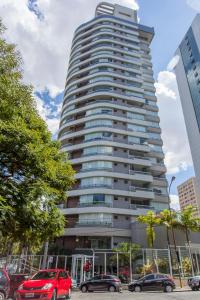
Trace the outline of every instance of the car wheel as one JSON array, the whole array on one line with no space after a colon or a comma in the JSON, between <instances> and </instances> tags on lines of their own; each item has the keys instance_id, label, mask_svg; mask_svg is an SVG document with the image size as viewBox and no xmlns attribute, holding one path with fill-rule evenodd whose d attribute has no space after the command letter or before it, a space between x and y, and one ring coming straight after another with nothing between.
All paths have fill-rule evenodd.
<instances>
[{"instance_id":1,"label":"car wheel","mask_svg":"<svg viewBox=\"0 0 200 300\"><path fill-rule=\"evenodd\" d=\"M115 286L111 286L108 288L109 292L116 292L116 290Z\"/></svg>"},{"instance_id":2,"label":"car wheel","mask_svg":"<svg viewBox=\"0 0 200 300\"><path fill-rule=\"evenodd\" d=\"M135 286L135 290L134 288L135 292L141 292L141 290L142 290L140 286Z\"/></svg>"},{"instance_id":3,"label":"car wheel","mask_svg":"<svg viewBox=\"0 0 200 300\"><path fill-rule=\"evenodd\" d=\"M84 284L81 288L81 291L84 293L86 293L88 290L87 286L85 285Z\"/></svg>"},{"instance_id":4,"label":"car wheel","mask_svg":"<svg viewBox=\"0 0 200 300\"><path fill-rule=\"evenodd\" d=\"M164 293L165 292L169 293L173 291L173 289L171 285L166 285L164 289Z\"/></svg>"},{"instance_id":5,"label":"car wheel","mask_svg":"<svg viewBox=\"0 0 200 300\"><path fill-rule=\"evenodd\" d=\"M0 294L0 300L5 300L5 296L1 291Z\"/></svg>"}]
</instances>

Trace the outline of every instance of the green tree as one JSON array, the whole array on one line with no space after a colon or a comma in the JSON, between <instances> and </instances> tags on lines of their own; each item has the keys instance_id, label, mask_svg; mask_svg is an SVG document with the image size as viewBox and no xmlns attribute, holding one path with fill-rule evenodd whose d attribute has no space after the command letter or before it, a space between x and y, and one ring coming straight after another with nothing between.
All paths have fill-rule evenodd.
<instances>
[{"instance_id":1,"label":"green tree","mask_svg":"<svg viewBox=\"0 0 200 300\"><path fill-rule=\"evenodd\" d=\"M174 225L176 228L181 230L185 233L186 239L188 246L190 245L190 237L189 237L191 232L195 232L200 231L200 217L195 216L196 211L197 213L197 208L192 206L193 205L190 205L186 207L177 215L177 219Z\"/></svg>"},{"instance_id":2,"label":"green tree","mask_svg":"<svg viewBox=\"0 0 200 300\"><path fill-rule=\"evenodd\" d=\"M119 247L114 248L113 251L114 253L120 253L119 256L121 264L125 266L125 265L129 265L130 261L130 255L131 253L131 258L133 262L140 254L140 252L139 250L141 249L140 245L132 243L125 242L121 242L118 246ZM117 255L115 254L112 256L112 260L116 261L117 259Z\"/></svg>"},{"instance_id":3,"label":"green tree","mask_svg":"<svg viewBox=\"0 0 200 300\"><path fill-rule=\"evenodd\" d=\"M0 22L0 232L2 237L8 239L11 246L14 243L20 243L21 247L38 247L43 241L53 238L62 234L66 220L57 207L58 204L66 200L66 191L69 190L74 181L74 172L65 154L59 152L60 144L52 139L46 125L37 112L32 87L23 83L22 68L22 63L20 55L16 50L14 45L7 43L3 37L4 26Z\"/></svg>"},{"instance_id":4,"label":"green tree","mask_svg":"<svg viewBox=\"0 0 200 300\"><path fill-rule=\"evenodd\" d=\"M160 218L152 211L148 211L146 215L142 216L139 216L137 219L139 222L145 224L146 226L147 241L148 245L150 248L154 248L155 235L155 231L154 227L158 225L160 225Z\"/></svg>"},{"instance_id":5,"label":"green tree","mask_svg":"<svg viewBox=\"0 0 200 300\"><path fill-rule=\"evenodd\" d=\"M193 232L200 232L200 217L195 216L196 212L197 212L197 208L192 206L193 205L190 205L186 207L177 215L177 219L174 223L174 227L184 232L185 233L186 241L188 246L191 262L193 272L194 270L194 266L191 248L190 243L190 233Z\"/></svg>"},{"instance_id":6,"label":"green tree","mask_svg":"<svg viewBox=\"0 0 200 300\"><path fill-rule=\"evenodd\" d=\"M159 216L160 220L160 225L164 225L166 227L167 239L168 247L170 247L170 240L169 233L170 227L171 229L174 223L175 221L176 223L177 213L175 211L171 211L167 209L166 209L161 212L160 212Z\"/></svg>"}]
</instances>

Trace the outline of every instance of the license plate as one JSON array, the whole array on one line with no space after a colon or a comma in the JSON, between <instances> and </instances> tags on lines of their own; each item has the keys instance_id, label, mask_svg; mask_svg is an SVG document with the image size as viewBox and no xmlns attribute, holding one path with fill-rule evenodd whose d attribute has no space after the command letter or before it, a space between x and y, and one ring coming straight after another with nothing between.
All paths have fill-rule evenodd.
<instances>
[{"instance_id":1,"label":"license plate","mask_svg":"<svg viewBox=\"0 0 200 300\"><path fill-rule=\"evenodd\" d=\"M30 298L34 297L34 293L26 293L25 296L25 298Z\"/></svg>"}]
</instances>

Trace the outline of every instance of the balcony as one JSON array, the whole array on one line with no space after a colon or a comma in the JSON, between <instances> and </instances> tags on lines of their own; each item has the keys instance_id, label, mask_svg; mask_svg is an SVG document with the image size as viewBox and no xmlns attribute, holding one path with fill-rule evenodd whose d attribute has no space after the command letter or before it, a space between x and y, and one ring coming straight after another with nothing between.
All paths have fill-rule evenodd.
<instances>
[{"instance_id":1,"label":"balcony","mask_svg":"<svg viewBox=\"0 0 200 300\"><path fill-rule=\"evenodd\" d=\"M79 221L76 223L76 227L82 227L99 226L112 227L113 225L112 221L108 220L99 221L97 220L87 220L83 221Z\"/></svg>"},{"instance_id":2,"label":"balcony","mask_svg":"<svg viewBox=\"0 0 200 300\"><path fill-rule=\"evenodd\" d=\"M78 203L78 207L82 208L87 207L113 207L112 203L108 203L104 202L100 201L102 202L94 202L82 203Z\"/></svg>"}]
</instances>

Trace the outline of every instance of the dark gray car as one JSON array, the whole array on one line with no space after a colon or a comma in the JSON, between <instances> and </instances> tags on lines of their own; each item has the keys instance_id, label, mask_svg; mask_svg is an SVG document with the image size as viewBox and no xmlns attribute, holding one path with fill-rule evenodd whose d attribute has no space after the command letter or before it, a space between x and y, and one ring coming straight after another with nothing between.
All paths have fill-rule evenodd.
<instances>
[{"instance_id":1,"label":"dark gray car","mask_svg":"<svg viewBox=\"0 0 200 300\"><path fill-rule=\"evenodd\" d=\"M80 290L85 293L86 292L101 291L120 292L121 290L121 282L119 278L115 276L111 275L98 275L100 276L95 276L89 280L85 281L80 284Z\"/></svg>"},{"instance_id":2,"label":"dark gray car","mask_svg":"<svg viewBox=\"0 0 200 300\"><path fill-rule=\"evenodd\" d=\"M128 285L128 290L132 292L151 291L157 291L172 292L175 288L175 284L173 280L167 275L163 274L150 274L143 277L138 280L136 280Z\"/></svg>"}]
</instances>

